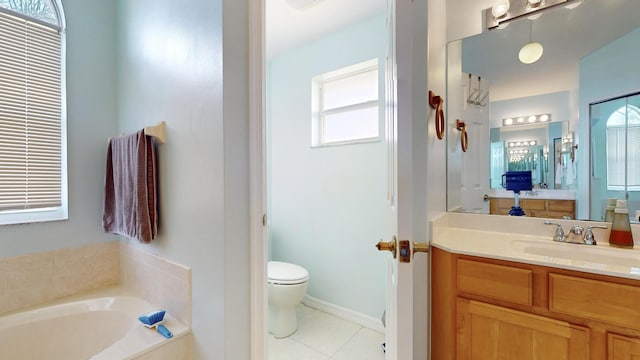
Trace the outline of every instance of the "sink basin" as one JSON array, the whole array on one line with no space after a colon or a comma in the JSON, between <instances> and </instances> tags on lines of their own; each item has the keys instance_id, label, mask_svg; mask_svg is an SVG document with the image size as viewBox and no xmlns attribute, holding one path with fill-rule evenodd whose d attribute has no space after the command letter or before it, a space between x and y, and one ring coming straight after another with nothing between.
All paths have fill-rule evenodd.
<instances>
[{"instance_id":1,"label":"sink basin","mask_svg":"<svg viewBox=\"0 0 640 360\"><path fill-rule=\"evenodd\" d=\"M521 251L525 254L545 257L544 261L562 260L567 261L574 265L604 266L622 266L632 268L640 273L640 251L636 250L622 249L612 248L598 245L596 246L554 242L545 243L537 241L521 240L515 240L511 242L514 250Z\"/></svg>"}]
</instances>

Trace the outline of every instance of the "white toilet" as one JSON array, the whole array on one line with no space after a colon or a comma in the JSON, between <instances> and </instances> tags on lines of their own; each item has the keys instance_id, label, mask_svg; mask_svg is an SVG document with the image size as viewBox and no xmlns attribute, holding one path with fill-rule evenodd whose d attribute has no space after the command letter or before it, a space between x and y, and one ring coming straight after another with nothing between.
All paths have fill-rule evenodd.
<instances>
[{"instance_id":1,"label":"white toilet","mask_svg":"<svg viewBox=\"0 0 640 360\"><path fill-rule=\"evenodd\" d=\"M300 303L306 293L308 284L309 274L307 270L300 266L290 263L274 261L269 261L267 270L268 286L269 322L268 324L269 330L276 338L282 338L290 335L297 330L297 320L295 306Z\"/></svg>"}]
</instances>

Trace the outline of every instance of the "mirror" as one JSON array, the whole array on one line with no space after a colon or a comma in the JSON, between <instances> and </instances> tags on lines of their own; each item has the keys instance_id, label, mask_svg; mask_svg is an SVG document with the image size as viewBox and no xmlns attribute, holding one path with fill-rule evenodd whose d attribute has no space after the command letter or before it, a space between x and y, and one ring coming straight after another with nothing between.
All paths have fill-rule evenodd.
<instances>
[{"instance_id":1,"label":"mirror","mask_svg":"<svg viewBox=\"0 0 640 360\"><path fill-rule=\"evenodd\" d=\"M513 193L501 188L501 174L510 169L531 170L534 186L531 192L521 193L520 198L567 200L573 203L572 218L601 220L601 210L591 211L592 207L601 207L600 203L591 202L590 197L606 200L608 193L593 194L591 166L605 166L591 163L589 104L640 91L640 67L636 64L640 55L640 1L585 1L571 9L560 6L546 10L536 19L521 18L510 22L506 28L487 31L449 43L447 50L447 94L445 99L447 123L447 207L449 211L492 213L493 202L482 201L485 194L494 199L513 198ZM542 58L531 64L520 63L517 54L523 45L532 41L541 43L544 49ZM464 154L459 147L460 135L455 126L456 118L466 122L470 148ZM545 209L529 216L561 217L561 213ZM549 114L547 121L539 121L541 115ZM535 116L536 120L529 124L529 116Z\"/></svg>"}]
</instances>

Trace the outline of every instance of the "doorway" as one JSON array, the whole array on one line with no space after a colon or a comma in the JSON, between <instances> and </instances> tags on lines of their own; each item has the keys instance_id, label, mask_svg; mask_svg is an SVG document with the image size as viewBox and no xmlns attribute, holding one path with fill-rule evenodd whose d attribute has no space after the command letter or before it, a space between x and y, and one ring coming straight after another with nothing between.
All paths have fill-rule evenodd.
<instances>
[{"instance_id":1,"label":"doorway","mask_svg":"<svg viewBox=\"0 0 640 360\"><path fill-rule=\"evenodd\" d=\"M287 357L282 352L292 352L300 358L300 351L308 351L319 358L340 357L355 351L372 359L383 354L380 346L384 338L381 317L385 307L386 258L377 252L373 245L387 234L387 149L384 139L384 67L386 31L385 0L378 10L360 15L351 20L287 46L273 39L270 32L272 21L278 21L278 28L290 23L289 33L298 34L313 26L305 21L300 28L299 17L318 17L329 8L330 14L347 13L363 1L323 0L302 9L293 8L284 0L266 2L266 135L267 259L292 263L303 267L310 273L307 295L297 309L299 330L283 340L268 335L267 347L271 355L275 349L279 359ZM343 132L337 137L327 136L327 130L343 117L337 117L322 124L313 114L320 101L316 92L337 85L322 80L343 79L350 68L377 59L378 101L377 133L361 141L345 140ZM365 349L354 350L358 342L370 343L371 354Z\"/></svg>"}]
</instances>

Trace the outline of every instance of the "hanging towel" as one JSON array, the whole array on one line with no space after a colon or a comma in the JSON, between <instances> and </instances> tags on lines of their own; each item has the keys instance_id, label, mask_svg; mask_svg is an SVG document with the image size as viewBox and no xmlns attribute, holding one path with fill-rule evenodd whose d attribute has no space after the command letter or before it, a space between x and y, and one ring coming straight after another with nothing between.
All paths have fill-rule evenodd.
<instances>
[{"instance_id":1,"label":"hanging towel","mask_svg":"<svg viewBox=\"0 0 640 360\"><path fill-rule=\"evenodd\" d=\"M110 139L107 152L104 197L103 220L103 228L105 232L115 233L147 243L156 237L158 225L157 198L157 169L155 149L152 137L145 136L143 129L134 134L126 135Z\"/></svg>"}]
</instances>

